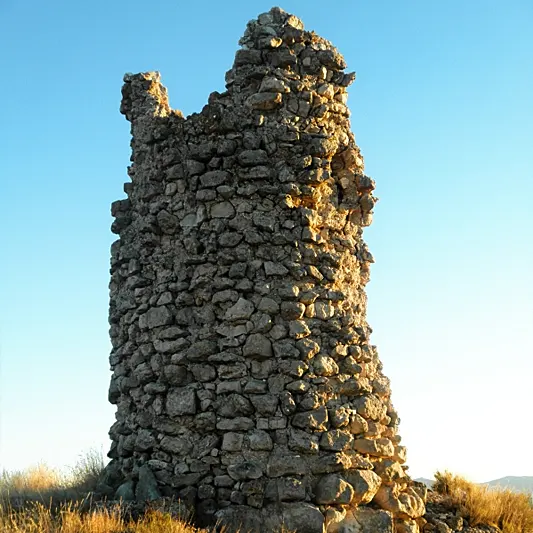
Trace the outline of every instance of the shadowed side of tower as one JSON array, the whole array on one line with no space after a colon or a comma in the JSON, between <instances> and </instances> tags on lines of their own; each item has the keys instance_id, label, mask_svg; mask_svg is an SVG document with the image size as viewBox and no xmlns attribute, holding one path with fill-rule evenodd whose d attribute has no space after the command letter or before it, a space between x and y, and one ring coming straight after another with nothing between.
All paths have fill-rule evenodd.
<instances>
[{"instance_id":1,"label":"shadowed side of tower","mask_svg":"<svg viewBox=\"0 0 533 533\"><path fill-rule=\"evenodd\" d=\"M186 117L171 109L158 73L126 74L121 111L131 123L133 155L125 190L129 198L113 203L114 231L120 237L112 246L110 301L112 379L108 399L117 406L116 423L110 428L112 460L99 487L104 495L142 500L177 496L194 509L200 523L222 522L254 531L272 531L281 524L297 532L353 531L418 531L417 519L424 513L424 503L404 471L405 450L397 433L398 418L390 400L390 388L367 327L365 286L372 257L362 239L362 228L372 221L374 181L363 173L363 160L350 129L346 88L356 76L344 73L345 60L329 42L304 29L302 21L276 7L249 23L231 69L226 76L226 93L212 93L202 112Z\"/></svg>"}]
</instances>

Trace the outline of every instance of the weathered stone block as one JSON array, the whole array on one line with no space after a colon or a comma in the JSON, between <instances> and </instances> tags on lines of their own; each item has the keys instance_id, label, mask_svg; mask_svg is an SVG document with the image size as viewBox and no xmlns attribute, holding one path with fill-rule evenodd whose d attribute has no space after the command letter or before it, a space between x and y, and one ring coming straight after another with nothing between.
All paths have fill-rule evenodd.
<instances>
[{"instance_id":1,"label":"weathered stone block","mask_svg":"<svg viewBox=\"0 0 533 533\"><path fill-rule=\"evenodd\" d=\"M265 336L256 332L255 334L252 334L248 337L244 346L243 353L246 357L261 359L265 359L269 358L273 356L272 344L270 340Z\"/></svg>"},{"instance_id":2,"label":"weathered stone block","mask_svg":"<svg viewBox=\"0 0 533 533\"><path fill-rule=\"evenodd\" d=\"M174 417L174 416L191 415L196 414L197 408L197 399L195 390L190 388L174 388L169 391L166 402L166 410L169 416Z\"/></svg>"},{"instance_id":3,"label":"weathered stone block","mask_svg":"<svg viewBox=\"0 0 533 533\"><path fill-rule=\"evenodd\" d=\"M343 473L343 478L347 480L352 486L354 490L354 495L353 504L365 504L371 502L381 485L382 481L379 475L370 470L349 470L344 472Z\"/></svg>"},{"instance_id":4,"label":"weathered stone block","mask_svg":"<svg viewBox=\"0 0 533 533\"><path fill-rule=\"evenodd\" d=\"M250 461L246 461L228 467L228 473L232 479L240 481L244 480L259 479L262 475L262 469L260 464L256 462Z\"/></svg>"},{"instance_id":5,"label":"weathered stone block","mask_svg":"<svg viewBox=\"0 0 533 533\"><path fill-rule=\"evenodd\" d=\"M298 455L272 455L268 462L266 472L268 477L277 477L291 475L305 475L308 471L308 467L304 458Z\"/></svg>"},{"instance_id":6,"label":"weathered stone block","mask_svg":"<svg viewBox=\"0 0 533 533\"><path fill-rule=\"evenodd\" d=\"M332 474L322 477L319 481L315 489L315 502L319 504L350 504L354 497L354 488L340 476L336 474Z\"/></svg>"}]
</instances>

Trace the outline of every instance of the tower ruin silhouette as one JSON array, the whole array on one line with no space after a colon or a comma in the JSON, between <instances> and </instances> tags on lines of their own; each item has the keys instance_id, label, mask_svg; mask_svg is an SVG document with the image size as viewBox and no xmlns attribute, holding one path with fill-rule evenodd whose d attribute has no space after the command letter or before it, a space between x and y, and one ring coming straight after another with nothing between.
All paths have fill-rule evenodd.
<instances>
[{"instance_id":1,"label":"tower ruin silhouette","mask_svg":"<svg viewBox=\"0 0 533 533\"><path fill-rule=\"evenodd\" d=\"M186 117L171 108L157 72L125 75L121 111L132 124L132 163L128 171L132 183L125 184L126 199L113 203L113 230L120 237L112 246L110 295L111 381L109 400L117 406L116 422L110 430L112 459L100 488L107 496L142 500L176 496L193 508L200 523L222 522L254 531L274 531L280 524L299 532L341 531L354 521L365 531L397 531L418 532L417 519L424 514L424 502L405 472L405 450L398 435L398 418L366 318L366 287L372 257L361 235L372 219L374 181L363 172L363 159L350 128L346 89L356 76L345 72L345 60L330 42L304 29L301 20L275 7L249 23L222 93L212 93L202 112Z\"/></svg>"}]
</instances>

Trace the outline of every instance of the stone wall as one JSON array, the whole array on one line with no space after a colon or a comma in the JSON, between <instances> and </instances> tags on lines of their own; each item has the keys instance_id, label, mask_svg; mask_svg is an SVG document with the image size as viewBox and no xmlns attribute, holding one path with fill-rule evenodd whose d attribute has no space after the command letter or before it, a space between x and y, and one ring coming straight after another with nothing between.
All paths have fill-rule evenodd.
<instances>
[{"instance_id":1,"label":"stone wall","mask_svg":"<svg viewBox=\"0 0 533 533\"><path fill-rule=\"evenodd\" d=\"M132 155L126 199L113 203L113 230L120 238L112 245L110 322L112 339L110 401L117 405L116 423L110 428L112 460L99 489L107 496L141 500L177 496L194 508L200 524L219 520L256 531L272 531L281 523L298 532L348 531L349 524L364 531L392 530L417 532L417 518L424 514L424 503L404 471L405 450L397 433L398 417L391 403L389 381L384 375L366 320L366 287L372 257L362 239L362 228L372 223L374 181L363 173L363 160L350 129L346 90L356 75L344 73L345 61L331 43L306 30L300 20L276 7L249 23L231 69L226 76L226 93L212 93L202 112L186 117L171 108L157 72L125 75L121 111L131 123Z\"/></svg>"}]
</instances>

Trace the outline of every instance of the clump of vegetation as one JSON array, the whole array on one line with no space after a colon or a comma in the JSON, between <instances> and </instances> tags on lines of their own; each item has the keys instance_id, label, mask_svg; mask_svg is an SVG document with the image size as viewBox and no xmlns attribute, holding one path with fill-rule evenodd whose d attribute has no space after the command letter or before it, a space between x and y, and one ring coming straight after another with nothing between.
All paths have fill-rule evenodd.
<instances>
[{"instance_id":1,"label":"clump of vegetation","mask_svg":"<svg viewBox=\"0 0 533 533\"><path fill-rule=\"evenodd\" d=\"M43 464L38 465L19 472L4 472L0 474L0 532L5 533L207 533L207 531L193 527L188 521L165 509L149 509L137 519L131 518L127 504L110 506L91 504L90 496L105 465L103 456L99 451L91 450L80 458L78 462L65 473L60 473Z\"/></svg>"},{"instance_id":2,"label":"clump of vegetation","mask_svg":"<svg viewBox=\"0 0 533 533\"><path fill-rule=\"evenodd\" d=\"M4 472L0 474L0 501L4 506L8 503L17 506L25 502L40 502L46 504L52 504L63 501L78 501L86 498L89 493L95 489L97 481L105 465L102 453L95 450L90 450L78 460L78 462L65 473L60 473L44 464L40 464L29 468L23 471L11 472Z\"/></svg>"},{"instance_id":3,"label":"clump of vegetation","mask_svg":"<svg viewBox=\"0 0 533 533\"><path fill-rule=\"evenodd\" d=\"M150 510L137 520L126 520L123 516L123 511L119 505L110 509L104 507L85 512L76 504L63 504L57 511L38 502L29 504L23 508L16 510L12 508L0 506L0 532L5 533L209 533L205 530L197 529L186 522L173 518L170 514L157 510Z\"/></svg>"},{"instance_id":4,"label":"clump of vegetation","mask_svg":"<svg viewBox=\"0 0 533 533\"><path fill-rule=\"evenodd\" d=\"M533 533L533 503L531 498L528 494L514 492L508 489L491 488L470 482L462 477L454 475L447 471L443 473L437 472L435 476L435 483L432 489L448 498L450 506L458 508L460 512L469 522L473 526L484 524L500 528L505 533Z\"/></svg>"}]
</instances>

